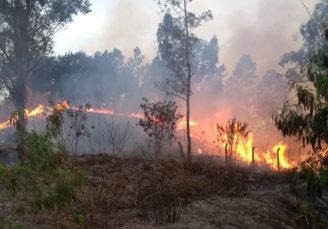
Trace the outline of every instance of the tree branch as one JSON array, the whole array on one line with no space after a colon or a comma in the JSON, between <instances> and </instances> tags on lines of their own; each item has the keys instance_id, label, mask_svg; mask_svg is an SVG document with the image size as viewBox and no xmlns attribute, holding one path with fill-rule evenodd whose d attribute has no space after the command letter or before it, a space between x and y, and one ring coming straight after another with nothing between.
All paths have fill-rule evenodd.
<instances>
[{"instance_id":1,"label":"tree branch","mask_svg":"<svg viewBox=\"0 0 328 229\"><path fill-rule=\"evenodd\" d=\"M311 13L310 13L309 9L305 4L303 0L301 0L301 2L304 7L307 11L307 12L311 18L312 19L313 18Z\"/></svg>"}]
</instances>

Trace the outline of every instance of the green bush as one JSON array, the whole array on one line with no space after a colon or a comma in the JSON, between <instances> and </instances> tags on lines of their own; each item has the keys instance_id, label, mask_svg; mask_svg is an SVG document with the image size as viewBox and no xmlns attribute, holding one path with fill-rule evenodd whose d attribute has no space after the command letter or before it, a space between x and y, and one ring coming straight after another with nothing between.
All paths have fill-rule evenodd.
<instances>
[{"instance_id":1,"label":"green bush","mask_svg":"<svg viewBox=\"0 0 328 229\"><path fill-rule=\"evenodd\" d=\"M51 132L39 133L33 131L24 136L20 143L22 152L25 156L23 161L19 164L8 167L5 165L0 165L0 183L4 186L9 198L9 200L20 205L24 205L28 207L28 213L31 218L30 224L34 226L37 221L37 215L44 212L46 210L58 213L67 209L75 198L76 189L83 184L85 174L80 168L76 167L71 169L64 164L66 156L66 152L61 144L55 144L52 140L53 136Z\"/></svg>"}]
</instances>

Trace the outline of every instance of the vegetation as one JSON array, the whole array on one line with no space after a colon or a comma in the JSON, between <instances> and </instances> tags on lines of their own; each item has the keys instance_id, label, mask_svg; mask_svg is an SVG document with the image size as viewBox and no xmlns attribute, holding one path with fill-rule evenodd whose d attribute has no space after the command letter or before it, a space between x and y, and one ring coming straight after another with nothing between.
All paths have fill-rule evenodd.
<instances>
[{"instance_id":1,"label":"vegetation","mask_svg":"<svg viewBox=\"0 0 328 229\"><path fill-rule=\"evenodd\" d=\"M194 74L193 71L194 56L195 46L198 41L196 35L192 33L193 29L200 27L202 22L210 20L213 18L211 11L208 11L198 16L188 10L187 6L190 1L188 0L182 0L178 1L174 0L166 1L158 1L156 0L166 13L161 24L159 26L157 34L157 38L159 54L165 65L173 73L171 77L166 77L165 81L158 86L169 95L177 96L186 102L186 114L187 146L187 152L188 160L191 161L191 144L190 121L190 98L192 94L191 87L191 80ZM175 11L176 15L171 14Z\"/></svg>"},{"instance_id":2,"label":"vegetation","mask_svg":"<svg viewBox=\"0 0 328 229\"><path fill-rule=\"evenodd\" d=\"M182 116L180 113L176 114L177 106L175 102L158 101L154 103L150 103L147 98L143 98L144 103L139 106L144 110L145 118L140 120L139 124L144 130L148 135L154 144L155 160L156 161L162 157L162 153L164 145L168 144L175 138L174 133L177 126L177 122Z\"/></svg>"},{"instance_id":3,"label":"vegetation","mask_svg":"<svg viewBox=\"0 0 328 229\"><path fill-rule=\"evenodd\" d=\"M17 110L23 113L27 99L27 88L33 75L35 70L39 63L44 57L52 52L53 44L53 35L62 28L72 21L74 15L81 13L86 14L90 12L90 4L88 0L67 0L45 1L35 0L25 1L5 0L0 3L0 19L1 23L0 30L0 40L2 41L0 47L0 79L1 85L9 94ZM24 132L25 128L24 120L24 115L19 115L19 120L23 128L19 130Z\"/></svg>"},{"instance_id":4,"label":"vegetation","mask_svg":"<svg viewBox=\"0 0 328 229\"><path fill-rule=\"evenodd\" d=\"M242 141L249 137L248 123L237 121L243 119L269 123L268 118L273 109L277 109L288 95L287 85L282 76L271 70L262 77L257 77L257 63L248 55L242 55L230 77L224 85L221 80L225 74L225 65L219 65L219 47L216 35L209 41L198 38L193 32L205 22L213 19L211 10L198 15L189 11L192 0L156 0L164 16L157 30L158 53L150 65L143 62L145 58L137 46L133 51L133 56L126 61L121 51L115 48L111 51L97 52L91 56L81 52L52 56L53 35L72 21L72 17L79 13L86 14L90 12L89 0L42 1L38 0L23 1L5 0L0 5L0 88L14 104L17 110L10 117L17 133L16 140L20 163L10 165L0 164L0 228L117 228L149 224L160 225L185 223L184 227L195 226L188 222L199 216L205 217L197 223L197 227L206 227L205 222L216 228L240 227L241 221L247 228L264 228L263 219L273 228L294 226L300 228L321 228L325 227L314 203L328 192L328 106L328 69L327 44L320 39L312 40L311 25L317 28L328 8L326 3L319 3L309 23L301 27L301 33L305 40L304 48L296 53L285 54L279 64L283 65L292 62L300 66L306 63L301 74L294 77L295 69L289 69L286 75L296 93L298 101L294 104L286 102L281 112L274 115L275 126L286 136L292 136L313 147L309 158L300 164L299 169L258 173L253 169L236 166L237 151ZM222 166L220 156L195 154L191 161L192 148L190 123L192 101L197 105L203 118L217 112L217 106L212 100L222 97L232 107L231 111L239 116L224 125L215 124L216 141L220 146L225 145L227 166ZM143 101L140 107L145 116L137 123L148 136L150 150L134 142L129 153L125 154L130 127L129 122L123 129L113 116L110 123L87 126L91 123L86 113L91 110L90 102L98 108L111 108L116 115L140 117L135 107L143 96ZM84 106L70 106L68 101L56 104L52 100L53 112L47 115L45 131L26 131L27 115L24 111L28 96L29 87L43 95L51 95L57 100L68 100ZM182 117L178 111L179 105L176 101L162 100L163 96L182 100L186 107L187 161L175 158L176 148L172 146L177 136L177 126ZM91 145L91 129L98 129L97 146L92 148L92 154L80 155L84 139ZM284 187L287 182L290 186L293 199L285 198L278 186ZM100 141L107 141L110 147L105 147L108 154L101 153ZM251 129L259 123L250 122ZM154 158L146 157L149 150ZM150 86L157 86L163 94ZM257 222L256 226L249 224L252 220ZM307 76L307 82L298 76ZM287 208L286 199L293 208ZM178 142L183 156L182 144ZM232 222L225 224L230 216ZM328 30L324 30L326 40ZM294 213L293 221L289 216ZM236 201L232 198L244 198ZM311 53L309 61L306 56ZM145 98L156 98L151 101ZM107 136L101 131L107 131Z\"/></svg>"},{"instance_id":5,"label":"vegetation","mask_svg":"<svg viewBox=\"0 0 328 229\"><path fill-rule=\"evenodd\" d=\"M8 167L2 163L0 170L0 177L1 185L5 188L5 192L12 203L13 211L17 213L29 215L29 227L33 228L45 213L54 212L56 219L59 213L66 211L75 198L77 188L82 185L85 177L83 170L77 167L73 168L69 168L65 163L67 156L65 146L60 143L54 143L53 139L58 132L53 132L48 129L45 133L37 133L34 129L31 133L27 133L23 138L19 138L20 151L21 155L20 157L21 163ZM55 108L54 112L58 112ZM27 209L25 213L23 209Z\"/></svg>"},{"instance_id":6,"label":"vegetation","mask_svg":"<svg viewBox=\"0 0 328 229\"><path fill-rule=\"evenodd\" d=\"M226 155L226 159L227 167L230 168L234 166L236 160L237 147L241 145L241 142L245 139L247 139L250 132L246 130L248 125L247 123L238 121L235 117L234 119L228 121L228 124L225 126L217 124L216 125L216 129L218 133L217 140L220 144L221 141L225 145Z\"/></svg>"},{"instance_id":7,"label":"vegetation","mask_svg":"<svg viewBox=\"0 0 328 229\"><path fill-rule=\"evenodd\" d=\"M328 64L327 49L328 47L326 42L318 45L310 55L309 59L303 67L302 71L308 79L299 83L293 83L290 87L296 91L297 103L291 105L287 100L280 113L275 113L273 117L275 124L279 131L285 136L293 136L302 141L304 145L310 145L312 149L307 160L300 164L300 177L295 182L300 186L294 185L294 190L299 198L308 200L311 204L310 205L304 204L300 209L299 222L303 220L303 223L309 227L321 228L317 213L313 210L315 201L321 198L328 189L328 181L327 176L328 172L327 161L327 146L328 141L327 134L328 109L327 105L328 99L327 94L328 90L327 77ZM299 187L305 186L304 190Z\"/></svg>"}]
</instances>

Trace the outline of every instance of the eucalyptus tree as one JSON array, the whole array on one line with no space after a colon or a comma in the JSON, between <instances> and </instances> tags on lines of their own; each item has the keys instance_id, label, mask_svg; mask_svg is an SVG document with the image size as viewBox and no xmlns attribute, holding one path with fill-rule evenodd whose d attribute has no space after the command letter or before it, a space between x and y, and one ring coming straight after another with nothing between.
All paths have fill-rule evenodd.
<instances>
[{"instance_id":1,"label":"eucalyptus tree","mask_svg":"<svg viewBox=\"0 0 328 229\"><path fill-rule=\"evenodd\" d=\"M192 0L155 0L159 5L165 14L163 20L159 25L157 33L158 50L160 58L164 61L165 65L172 73L165 78L165 80L157 84L159 87L169 95L174 95L186 102L187 146L188 160L191 161L191 145L190 122L190 98L192 94L191 87L191 80L194 75L193 68L193 62L195 55L195 46L199 40L193 32L193 30L201 26L202 22L214 19L210 10L198 15L189 11L188 7Z\"/></svg>"}]
</instances>

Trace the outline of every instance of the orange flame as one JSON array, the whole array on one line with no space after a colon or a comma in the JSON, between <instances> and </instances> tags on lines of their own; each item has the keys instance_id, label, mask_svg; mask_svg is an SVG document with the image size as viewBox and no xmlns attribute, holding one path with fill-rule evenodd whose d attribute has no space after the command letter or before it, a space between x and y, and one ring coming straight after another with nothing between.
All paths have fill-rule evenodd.
<instances>
[{"instance_id":1,"label":"orange flame","mask_svg":"<svg viewBox=\"0 0 328 229\"><path fill-rule=\"evenodd\" d=\"M2 122L0 124L0 130L5 129L11 126L9 125L11 124L9 120L8 121Z\"/></svg>"},{"instance_id":2,"label":"orange flame","mask_svg":"<svg viewBox=\"0 0 328 229\"><path fill-rule=\"evenodd\" d=\"M276 170L280 167L284 169L291 168L291 165L286 157L285 152L287 146L282 143L279 143L273 147L271 151L269 150L265 151L267 152L258 153L255 148L254 155L254 162L258 165L267 165ZM239 140L238 144L237 142L237 136L234 137L234 141L237 145L236 144L234 152L235 150L236 157L237 159L246 163L251 164L253 160L252 148L253 146L253 136L250 132L248 139L246 140ZM277 152L280 147L279 156L279 167L278 164L278 156ZM226 142L225 144L224 142L221 147L225 147ZM228 136L224 136L225 139Z\"/></svg>"},{"instance_id":3,"label":"orange flame","mask_svg":"<svg viewBox=\"0 0 328 229\"><path fill-rule=\"evenodd\" d=\"M186 128L187 123L186 123L185 119L184 121L181 121L178 125L177 130L180 130ZM191 127L194 126L198 125L198 123L191 121L190 120L190 125Z\"/></svg>"},{"instance_id":4,"label":"orange flame","mask_svg":"<svg viewBox=\"0 0 328 229\"><path fill-rule=\"evenodd\" d=\"M113 110L105 109L97 109L91 108L86 111L88 112L100 114L114 115L114 111Z\"/></svg>"},{"instance_id":5,"label":"orange flame","mask_svg":"<svg viewBox=\"0 0 328 229\"><path fill-rule=\"evenodd\" d=\"M258 165L268 165L272 168L278 170L278 163L277 152L280 147L279 156L279 167L283 169L292 167L285 154L287 147L284 143L279 143L272 148L272 149L265 152L259 152L256 148L254 154L254 162ZM252 154L253 140L253 136L250 132L248 139L244 140L240 140L234 151L235 151L237 159L246 163L251 164L253 156ZM44 119L46 115L51 114L52 108L44 106L40 104L38 107L33 110L25 110L26 116L27 118L38 117ZM90 108L86 112L94 113L110 115L114 115L114 111L109 109L98 109ZM56 106L57 109L61 110L70 109L77 110L80 108L69 106L68 100L62 103L58 103ZM138 118L144 118L144 115L139 113L134 113L130 114L116 114L118 115L131 117ZM8 128L11 125L10 120L0 123L0 130ZM179 122L177 130L180 130L186 127L186 121L184 120ZM190 120L190 126L195 126L199 124ZM197 153L202 154L201 148ZM225 143L221 145L225 148ZM235 136L235 141L237 140L237 136ZM208 138L212 138L209 135Z\"/></svg>"}]
</instances>

